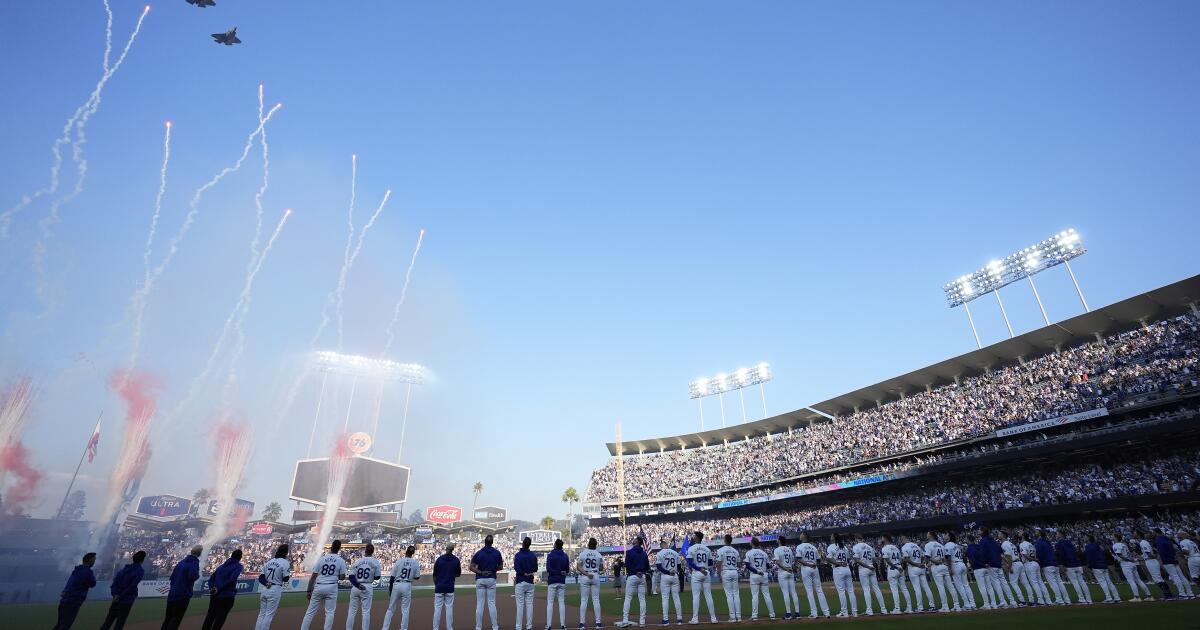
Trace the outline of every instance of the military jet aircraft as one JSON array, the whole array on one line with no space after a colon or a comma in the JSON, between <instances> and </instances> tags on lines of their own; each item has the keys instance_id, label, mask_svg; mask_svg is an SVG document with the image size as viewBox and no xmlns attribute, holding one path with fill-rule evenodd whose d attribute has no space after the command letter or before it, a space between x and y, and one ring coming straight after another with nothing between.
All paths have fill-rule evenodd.
<instances>
[{"instance_id":1,"label":"military jet aircraft","mask_svg":"<svg viewBox=\"0 0 1200 630\"><path fill-rule=\"evenodd\" d=\"M215 0L186 0L187 3L198 7L203 8L211 6L215 6Z\"/></svg>"},{"instance_id":2,"label":"military jet aircraft","mask_svg":"<svg viewBox=\"0 0 1200 630\"><path fill-rule=\"evenodd\" d=\"M215 33L211 35L217 44L233 45L242 43L240 39L236 36L237 27L233 27L224 33Z\"/></svg>"}]
</instances>

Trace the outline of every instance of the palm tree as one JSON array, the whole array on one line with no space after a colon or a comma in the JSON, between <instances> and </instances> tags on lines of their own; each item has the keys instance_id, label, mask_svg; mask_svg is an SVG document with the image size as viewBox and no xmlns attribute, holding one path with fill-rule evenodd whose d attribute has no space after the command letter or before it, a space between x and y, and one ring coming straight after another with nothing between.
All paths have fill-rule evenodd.
<instances>
[{"instance_id":1,"label":"palm tree","mask_svg":"<svg viewBox=\"0 0 1200 630\"><path fill-rule=\"evenodd\" d=\"M579 502L580 498L577 491L573 486L569 486L563 493L561 499L563 502L568 504L568 518L567 522L568 542L569 546L573 541L573 505Z\"/></svg>"},{"instance_id":2,"label":"palm tree","mask_svg":"<svg viewBox=\"0 0 1200 630\"><path fill-rule=\"evenodd\" d=\"M189 512L193 515L198 514L201 505L209 503L210 496L209 492L206 488L201 488L194 493L193 498L193 503Z\"/></svg>"},{"instance_id":3,"label":"palm tree","mask_svg":"<svg viewBox=\"0 0 1200 630\"><path fill-rule=\"evenodd\" d=\"M541 519L540 524L543 529L549 530L553 528L555 521L554 517L550 516L545 516Z\"/></svg>"},{"instance_id":4,"label":"palm tree","mask_svg":"<svg viewBox=\"0 0 1200 630\"><path fill-rule=\"evenodd\" d=\"M263 518L269 521L278 522L282 515L282 506L277 502L272 501L264 509L263 514Z\"/></svg>"},{"instance_id":5,"label":"palm tree","mask_svg":"<svg viewBox=\"0 0 1200 630\"><path fill-rule=\"evenodd\" d=\"M483 492L483 486L482 482L478 481L473 484L473 490L474 496L472 508L472 520L474 520L474 515L475 509L477 502L478 496Z\"/></svg>"}]
</instances>

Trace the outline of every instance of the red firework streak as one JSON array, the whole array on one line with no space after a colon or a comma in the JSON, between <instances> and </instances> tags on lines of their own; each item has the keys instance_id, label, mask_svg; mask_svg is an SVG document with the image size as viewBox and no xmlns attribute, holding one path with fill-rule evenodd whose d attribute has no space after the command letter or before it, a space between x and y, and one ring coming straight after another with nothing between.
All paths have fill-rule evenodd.
<instances>
[{"instance_id":1,"label":"red firework streak","mask_svg":"<svg viewBox=\"0 0 1200 630\"><path fill-rule=\"evenodd\" d=\"M37 490L43 477L42 473L34 468L29 464L28 451L20 442L11 442L0 449L0 469L16 476L17 480L4 494L4 512L14 514L23 514L26 508L31 507L33 501L37 495Z\"/></svg>"},{"instance_id":2,"label":"red firework streak","mask_svg":"<svg viewBox=\"0 0 1200 630\"><path fill-rule=\"evenodd\" d=\"M125 370L118 370L113 373L110 379L110 387L126 402L126 419L121 449L110 485L110 504L120 495L124 493L130 482L139 479L145 472L151 452L148 440L150 426L156 407L156 402L153 392L159 385L157 379L145 373Z\"/></svg>"}]
</instances>

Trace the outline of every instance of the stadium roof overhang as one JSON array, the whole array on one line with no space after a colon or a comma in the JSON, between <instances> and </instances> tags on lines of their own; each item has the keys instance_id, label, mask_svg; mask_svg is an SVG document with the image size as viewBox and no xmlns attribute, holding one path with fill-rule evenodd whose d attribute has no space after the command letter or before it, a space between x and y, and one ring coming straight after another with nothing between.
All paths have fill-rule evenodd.
<instances>
[{"instance_id":1,"label":"stadium roof overhang","mask_svg":"<svg viewBox=\"0 0 1200 630\"><path fill-rule=\"evenodd\" d=\"M668 451L776 434L851 413L857 410L893 401L914 393L955 382L956 378L969 377L1021 361L1125 331L1159 320L1180 315L1200 305L1200 275L1197 275L953 358L793 411L756 421L724 428L675 436L625 441L623 451L628 454ZM610 454L617 455L616 443L607 443Z\"/></svg>"}]
</instances>

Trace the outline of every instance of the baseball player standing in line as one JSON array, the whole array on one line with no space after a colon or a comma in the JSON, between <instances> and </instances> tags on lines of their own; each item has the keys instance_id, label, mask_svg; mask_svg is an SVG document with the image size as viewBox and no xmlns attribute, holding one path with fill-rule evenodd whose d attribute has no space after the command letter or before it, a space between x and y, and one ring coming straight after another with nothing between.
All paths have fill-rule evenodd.
<instances>
[{"instance_id":1,"label":"baseball player standing in line","mask_svg":"<svg viewBox=\"0 0 1200 630\"><path fill-rule=\"evenodd\" d=\"M717 619L712 595L710 570L712 558L711 553L707 546L702 544L703 532L697 531L693 535L692 542L686 553L687 566L691 569L692 603L692 616L690 620L691 626L698 623L702 591L706 600L712 623L717 623Z\"/></svg>"},{"instance_id":2,"label":"baseball player standing in line","mask_svg":"<svg viewBox=\"0 0 1200 630\"><path fill-rule=\"evenodd\" d=\"M996 604L1000 607L1018 607L1018 602L1005 575L1005 564L1008 560L1000 544L992 537L989 529L985 527L981 529L979 544L991 577L991 584L996 600Z\"/></svg>"},{"instance_id":3,"label":"baseball player standing in line","mask_svg":"<svg viewBox=\"0 0 1200 630\"><path fill-rule=\"evenodd\" d=\"M765 601L769 618L775 620L775 613L769 587L768 568L770 563L766 552L762 550L758 537L753 537L751 541L752 549L745 555L745 564L750 573L751 614L750 621L758 620L759 600L760 591Z\"/></svg>"},{"instance_id":4,"label":"baseball player standing in line","mask_svg":"<svg viewBox=\"0 0 1200 630\"><path fill-rule=\"evenodd\" d=\"M938 540L936 533L929 531L927 535L927 542L924 548L926 559L930 564L928 571L938 592L941 605L938 612L950 612L949 604L952 600L955 613L961 611L960 604L956 593L950 579L950 572L947 563L947 558L944 547ZM946 597L948 590L950 597Z\"/></svg>"},{"instance_id":5,"label":"baseball player standing in line","mask_svg":"<svg viewBox=\"0 0 1200 630\"><path fill-rule=\"evenodd\" d=\"M881 553L887 572L887 578L893 601L892 614L901 614L900 602L902 596L904 603L904 613L909 614L913 612L912 603L905 580L904 566L901 553L890 535L884 535L881 539L882 546Z\"/></svg>"},{"instance_id":6,"label":"baseball player standing in line","mask_svg":"<svg viewBox=\"0 0 1200 630\"><path fill-rule=\"evenodd\" d=\"M1171 599L1173 595L1169 586L1162 576L1161 560L1155 546L1147 539L1142 531L1134 531L1134 540L1141 552L1147 572L1152 582L1159 586L1163 599Z\"/></svg>"},{"instance_id":7,"label":"baseball player standing in line","mask_svg":"<svg viewBox=\"0 0 1200 630\"><path fill-rule=\"evenodd\" d=\"M881 614L889 614L876 574L876 554L874 548L859 535L856 543L852 548L852 556L853 562L856 567L865 602L865 616L873 616L872 597L872 592L879 605Z\"/></svg>"},{"instance_id":8,"label":"baseball player standing in line","mask_svg":"<svg viewBox=\"0 0 1200 630\"><path fill-rule=\"evenodd\" d=\"M809 619L817 618L818 602L825 618L830 618L830 612L827 600L823 590L818 564L819 560L819 554L816 546L809 542L808 532L802 532L800 536L801 544L797 546L796 556L801 565L801 579L805 589L810 611Z\"/></svg>"},{"instance_id":9,"label":"baseball player standing in line","mask_svg":"<svg viewBox=\"0 0 1200 630\"><path fill-rule=\"evenodd\" d=\"M1021 605L1032 605L1034 596L1029 583L1015 543L1004 532L998 531L1005 560L1007 576L1010 588ZM1022 584L1025 590L1021 589ZM1025 598L1028 593L1028 599Z\"/></svg>"},{"instance_id":10,"label":"baseball player standing in line","mask_svg":"<svg viewBox=\"0 0 1200 630\"><path fill-rule=\"evenodd\" d=\"M907 568L909 579L912 583L916 601L916 610L923 612L933 609L933 597L927 581L923 550L919 545L909 540L907 536L901 536L901 554L903 563ZM928 609L924 604L926 599L929 603Z\"/></svg>"},{"instance_id":11,"label":"baseball player standing in line","mask_svg":"<svg viewBox=\"0 0 1200 630\"><path fill-rule=\"evenodd\" d=\"M626 572L627 576L622 621L617 625L624 627L634 625L629 620L629 614L633 597L636 591L639 608L639 626L645 626L646 612L646 576L649 569L649 559L643 547L644 541L640 535L635 536L632 547L627 550L625 554Z\"/></svg>"},{"instance_id":12,"label":"baseball player standing in line","mask_svg":"<svg viewBox=\"0 0 1200 630\"><path fill-rule=\"evenodd\" d=\"M967 534L966 539L966 558L969 563L984 601L982 606L983 610L991 610L998 607L993 596L993 588L990 570L987 566L987 559L984 553L983 548L972 534ZM969 582L966 588L970 589Z\"/></svg>"},{"instance_id":13,"label":"baseball player standing in line","mask_svg":"<svg viewBox=\"0 0 1200 630\"><path fill-rule=\"evenodd\" d=\"M496 574L503 566L503 560L500 552L493 547L493 537L489 533L484 540L484 546L475 553L468 568L476 575L476 601L475 630L482 630L482 626L485 602L492 622L493 630L499 630L499 621L497 615L495 600L496 594Z\"/></svg>"},{"instance_id":14,"label":"baseball player standing in line","mask_svg":"<svg viewBox=\"0 0 1200 630\"><path fill-rule=\"evenodd\" d=\"M563 550L563 542L560 538L555 541L553 550L547 555L546 561L547 583L547 591L546 630L550 630L553 625L553 606L556 599L558 604L560 629L566 630L565 582L570 569L570 559Z\"/></svg>"},{"instance_id":15,"label":"baseball player standing in line","mask_svg":"<svg viewBox=\"0 0 1200 630\"><path fill-rule=\"evenodd\" d=\"M529 536L522 539L522 547L514 555L513 566L516 575L514 589L516 600L516 619L515 630L532 630L533 624L534 577L538 570L538 562L537 557L530 549L532 541Z\"/></svg>"},{"instance_id":16,"label":"baseball player standing in line","mask_svg":"<svg viewBox=\"0 0 1200 630\"><path fill-rule=\"evenodd\" d=\"M278 609L283 586L291 579L291 565L288 559L289 548L288 544L281 544L276 549L273 559L263 565L258 580L263 587L260 597L260 611L257 617L255 630L268 630Z\"/></svg>"},{"instance_id":17,"label":"baseball player standing in line","mask_svg":"<svg viewBox=\"0 0 1200 630\"><path fill-rule=\"evenodd\" d=\"M1055 549L1065 565L1068 579L1076 593L1076 601L1085 604L1092 604L1090 589L1085 580L1082 564L1073 542L1067 538L1065 532L1059 530L1059 539L1055 545Z\"/></svg>"},{"instance_id":18,"label":"baseball player standing in line","mask_svg":"<svg viewBox=\"0 0 1200 630\"><path fill-rule=\"evenodd\" d=\"M1113 582L1109 573L1106 555L1097 542L1095 536L1089 534L1086 538L1087 543L1084 548L1084 553L1088 566L1091 570L1097 582L1101 586L1104 596L1103 603L1119 603L1121 600L1115 584Z\"/></svg>"},{"instance_id":19,"label":"baseball player standing in line","mask_svg":"<svg viewBox=\"0 0 1200 630\"><path fill-rule=\"evenodd\" d=\"M1152 531L1156 537L1154 543L1163 568L1176 586L1178 596L1187 599L1193 599L1193 593L1190 585L1181 572L1176 559L1176 546L1173 540L1163 534L1161 529L1156 528Z\"/></svg>"},{"instance_id":20,"label":"baseball player standing in line","mask_svg":"<svg viewBox=\"0 0 1200 630\"><path fill-rule=\"evenodd\" d=\"M957 535L953 532L949 532L946 541L943 546L949 565L951 582L962 603L962 608L973 611L976 607L975 598L969 583L967 566L964 559L964 550L957 540Z\"/></svg>"},{"instance_id":21,"label":"baseball player standing in line","mask_svg":"<svg viewBox=\"0 0 1200 630\"><path fill-rule=\"evenodd\" d=\"M598 542L594 537L588 539L587 548L578 555L576 562L576 569L580 591L580 613L579 630L583 630L585 626L587 609L590 600L594 611L595 625L597 629L602 628L600 600L600 576L603 572L603 558L597 550Z\"/></svg>"},{"instance_id":22,"label":"baseball player standing in line","mask_svg":"<svg viewBox=\"0 0 1200 630\"><path fill-rule=\"evenodd\" d=\"M1136 602L1143 601L1139 594L1144 592L1146 600L1153 600L1148 588L1139 575L1137 560L1126 543L1121 541L1119 535L1113 537L1112 554L1119 562L1124 576L1132 591L1133 596L1130 601Z\"/></svg>"},{"instance_id":23,"label":"baseball player standing in line","mask_svg":"<svg viewBox=\"0 0 1200 630\"><path fill-rule=\"evenodd\" d=\"M383 622L383 630L390 630L397 603L400 605L400 630L408 630L412 597L412 583L420 578L420 564L414 557L416 548L411 545L406 548L404 557L395 562L391 570L389 580L389 599ZM380 571L377 567L378 561L368 555L356 563L351 570L351 576L361 581L359 574L369 574L367 570L372 569ZM352 593L351 606L347 622L347 630L353 630L352 625L355 613L354 596L362 593ZM364 624L368 624L371 592L367 590L366 595L367 599L364 603ZM368 549L369 554L373 552L373 548L369 544ZM364 563L368 560L374 560L373 565ZM369 625L365 625L364 630L369 630Z\"/></svg>"},{"instance_id":24,"label":"baseball player standing in line","mask_svg":"<svg viewBox=\"0 0 1200 630\"><path fill-rule=\"evenodd\" d=\"M773 552L773 558L779 584L784 602L785 609L784 620L790 620L794 616L799 619L800 613L800 604L796 590L794 570L794 562L795 556L793 551L787 544L786 536L780 535L777 540L778 545Z\"/></svg>"},{"instance_id":25,"label":"baseball player standing in line","mask_svg":"<svg viewBox=\"0 0 1200 630\"><path fill-rule=\"evenodd\" d=\"M191 552L175 565L170 576L170 586L166 599L166 608L164 620L160 630L178 630L194 593L194 584L200 578L199 559L203 549L199 544L191 548Z\"/></svg>"},{"instance_id":26,"label":"baseball player standing in line","mask_svg":"<svg viewBox=\"0 0 1200 630\"><path fill-rule=\"evenodd\" d=\"M657 563L656 554L654 554L649 557L650 572L649 573L649 579L651 587L650 595L659 595L660 576L659 573L655 568Z\"/></svg>"},{"instance_id":27,"label":"baseball player standing in line","mask_svg":"<svg viewBox=\"0 0 1200 630\"><path fill-rule=\"evenodd\" d=\"M741 621L740 594L738 587L741 561L739 552L732 545L732 536L727 534L724 537L724 545L716 553L716 557L721 569L720 575L723 589L726 597L730 623Z\"/></svg>"},{"instance_id":28,"label":"baseball player standing in line","mask_svg":"<svg viewBox=\"0 0 1200 630\"><path fill-rule=\"evenodd\" d=\"M353 630L356 618L361 608L362 616L363 630L370 630L370 622L373 597L374 582L382 576L382 567L378 559L374 558L374 544L368 543L365 548L365 555L354 563L349 570L349 578L352 584L346 627L347 630ZM389 627L392 607L389 601L388 613L385 617L385 628ZM402 618L401 629L406 630L407 626L407 618ZM411 556L415 548L411 546L407 555Z\"/></svg>"},{"instance_id":29,"label":"baseball player standing in line","mask_svg":"<svg viewBox=\"0 0 1200 630\"><path fill-rule=\"evenodd\" d=\"M843 544L840 535L834 533L831 539L831 543L827 548L826 557L832 566L832 576L834 585L838 595L840 607L837 617L847 618L847 599L849 599L849 607L854 618L858 617L856 596L854 592L852 576L849 565L850 553Z\"/></svg>"},{"instance_id":30,"label":"baseball player standing in line","mask_svg":"<svg viewBox=\"0 0 1200 630\"><path fill-rule=\"evenodd\" d=\"M1024 572L1030 585L1031 601L1034 597L1039 605L1049 605L1050 597L1042 578L1041 567L1037 560L1036 549L1025 533L1020 533L1018 537L1019 542L1018 546Z\"/></svg>"},{"instance_id":31,"label":"baseball player standing in line","mask_svg":"<svg viewBox=\"0 0 1200 630\"><path fill-rule=\"evenodd\" d=\"M443 610L445 611L446 621L446 630L453 630L453 611L456 579L461 576L461 562L454 554L455 545L452 541L446 545L444 554L436 559L433 569L433 577L435 586L433 622L433 630L438 630Z\"/></svg>"},{"instance_id":32,"label":"baseball player standing in line","mask_svg":"<svg viewBox=\"0 0 1200 630\"><path fill-rule=\"evenodd\" d=\"M74 568L62 590L57 611L57 620L53 630L69 630L74 623L82 604L86 601L89 590L98 584L92 569L96 560L96 553L88 552L83 555L81 563Z\"/></svg>"},{"instance_id":33,"label":"baseball player standing in line","mask_svg":"<svg viewBox=\"0 0 1200 630\"><path fill-rule=\"evenodd\" d=\"M1192 582L1200 584L1200 549L1195 540L1195 533L1187 531L1182 531L1179 535L1178 545L1186 557L1186 561L1188 569L1188 573Z\"/></svg>"},{"instance_id":34,"label":"baseball player standing in line","mask_svg":"<svg viewBox=\"0 0 1200 630\"><path fill-rule=\"evenodd\" d=\"M339 555L342 543L335 539L331 544L329 552L320 556L314 566L307 590L309 603L300 630L308 630L319 609L324 607L324 630L332 630L338 595L338 582L346 577L347 569L346 561Z\"/></svg>"},{"instance_id":35,"label":"baseball player standing in line","mask_svg":"<svg viewBox=\"0 0 1200 630\"><path fill-rule=\"evenodd\" d=\"M1054 547L1046 538L1044 531L1038 529L1036 542L1034 543L1036 556L1051 595L1056 605L1070 605L1070 599L1062 580Z\"/></svg>"},{"instance_id":36,"label":"baseball player standing in line","mask_svg":"<svg viewBox=\"0 0 1200 630\"><path fill-rule=\"evenodd\" d=\"M681 563L681 558L664 536L660 542L661 547L655 558L655 567L660 577L660 590L662 602L662 618L661 625L668 625L670 617L670 604L673 598L676 613L677 623L683 624L683 616L679 588L680 581L678 575Z\"/></svg>"}]
</instances>

